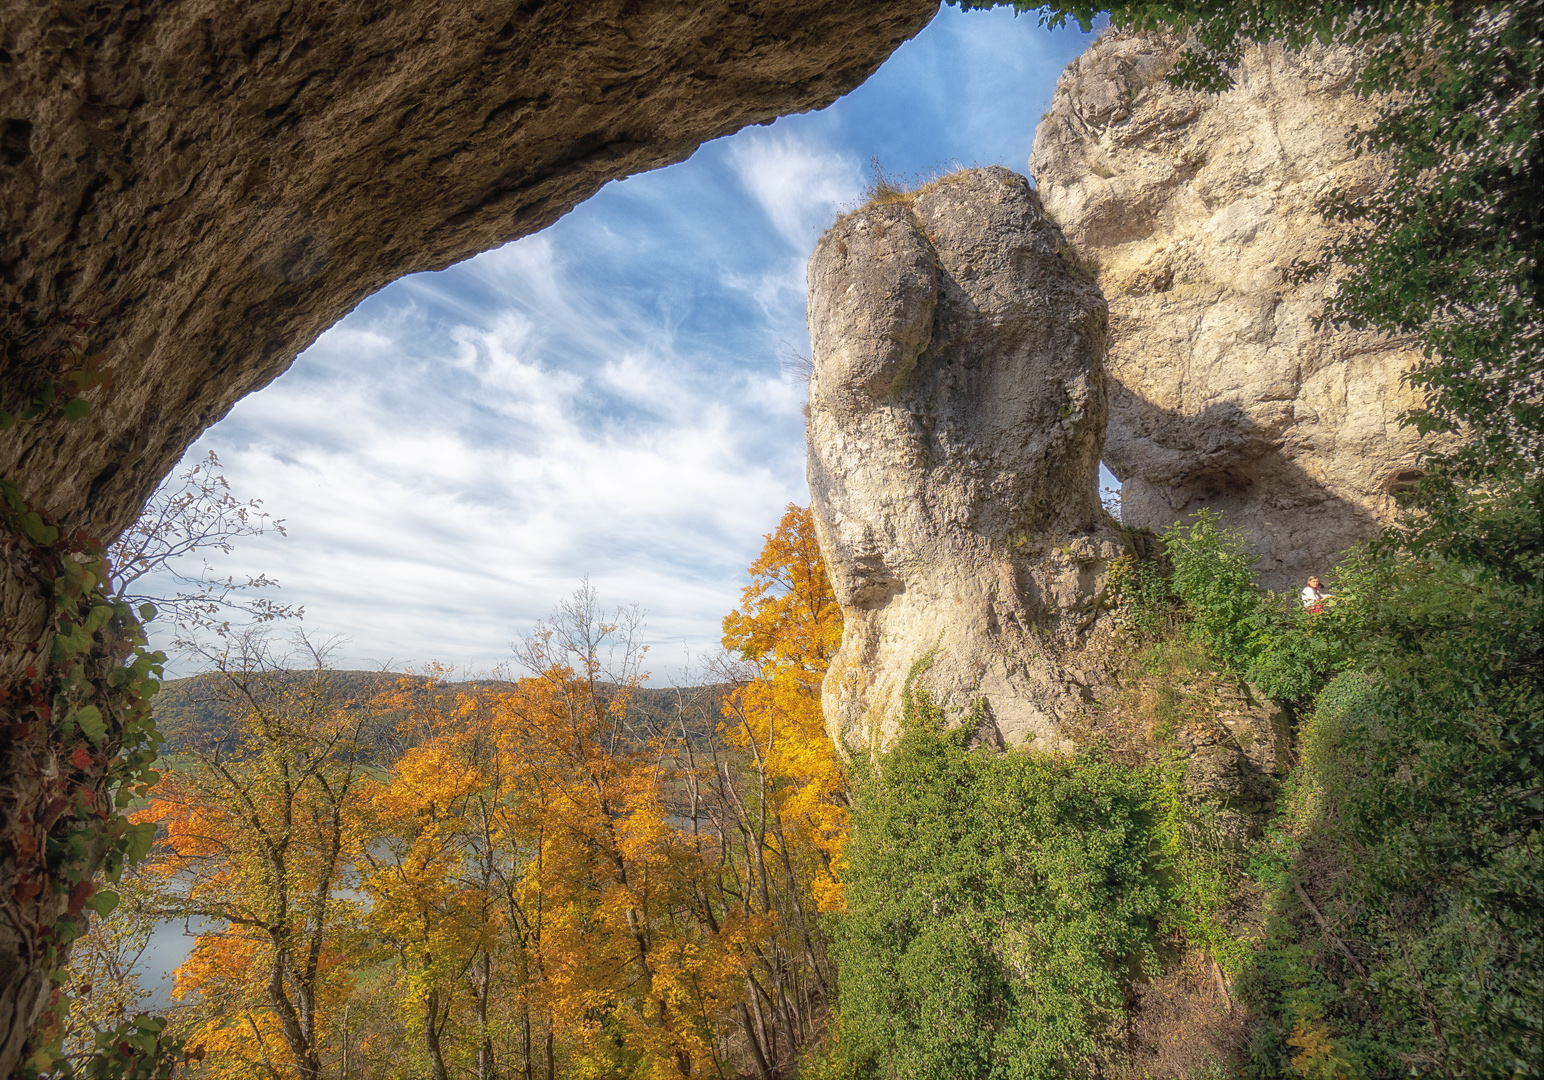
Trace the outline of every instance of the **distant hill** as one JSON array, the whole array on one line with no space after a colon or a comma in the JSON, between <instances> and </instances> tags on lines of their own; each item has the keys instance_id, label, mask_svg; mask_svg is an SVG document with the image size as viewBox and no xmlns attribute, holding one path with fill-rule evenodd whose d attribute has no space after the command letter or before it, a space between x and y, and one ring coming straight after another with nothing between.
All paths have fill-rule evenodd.
<instances>
[{"instance_id":1,"label":"distant hill","mask_svg":"<svg viewBox=\"0 0 1544 1080\"><path fill-rule=\"evenodd\" d=\"M384 757L392 757L399 748L394 737L404 710L382 706L381 699L407 680L410 692L425 704L442 697L450 707L458 694L484 690L512 690L516 683L492 679L450 683L388 671L332 670L321 673L326 692L337 708L364 713L366 737L376 742ZM217 672L163 682L154 700L154 713L169 754L211 744L229 738L234 726L230 710L233 697L229 680ZM721 701L734 685L725 683L673 688L639 688L633 693L632 710L637 720L676 731L683 720L694 743L712 732L718 723ZM310 680L318 674L312 671L288 671L277 673L281 679Z\"/></svg>"}]
</instances>

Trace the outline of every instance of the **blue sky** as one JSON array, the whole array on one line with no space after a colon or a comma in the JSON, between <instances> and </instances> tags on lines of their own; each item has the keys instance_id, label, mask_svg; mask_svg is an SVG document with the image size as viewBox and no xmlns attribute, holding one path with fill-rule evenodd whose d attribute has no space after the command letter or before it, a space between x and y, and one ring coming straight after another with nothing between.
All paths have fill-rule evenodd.
<instances>
[{"instance_id":1,"label":"blue sky","mask_svg":"<svg viewBox=\"0 0 1544 1080\"><path fill-rule=\"evenodd\" d=\"M509 645L587 575L607 605L637 602L646 610L654 683L680 680L688 659L717 649L720 619L737 603L748 566L789 501L805 503L802 381L782 364L791 352L806 353L804 266L815 241L839 211L858 205L874 157L895 177L996 162L1024 172L1034 131L1061 71L1088 43L1077 30L1046 31L1031 17L947 8L861 87L823 112L789 117L706 144L686 163L612 183L547 230L439 272L403 278L370 297L324 335L275 384L244 400L189 451L188 461L216 450L234 490L287 521L288 537L264 536L209 561L220 574L267 574L281 582L276 598L306 607L306 631L344 639L335 658L344 667L404 666L434 660L483 671L509 658Z\"/></svg>"}]
</instances>

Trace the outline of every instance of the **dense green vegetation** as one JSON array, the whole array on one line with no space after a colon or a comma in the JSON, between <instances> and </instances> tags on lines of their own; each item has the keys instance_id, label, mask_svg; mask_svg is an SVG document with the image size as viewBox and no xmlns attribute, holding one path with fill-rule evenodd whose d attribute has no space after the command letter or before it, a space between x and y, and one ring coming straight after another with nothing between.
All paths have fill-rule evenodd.
<instances>
[{"instance_id":1,"label":"dense green vegetation","mask_svg":"<svg viewBox=\"0 0 1544 1080\"><path fill-rule=\"evenodd\" d=\"M1198 953L1217 959L1231 977L1244 1020L1212 1057L1213 1067L1248 1077L1538 1076L1541 1069L1540 849L1535 824L1538 778L1519 774L1507 722L1532 708L1526 690L1495 700L1461 698L1488 676L1483 648L1504 656L1499 636L1526 633L1522 599L1466 568L1388 550L1352 554L1336 578L1337 599L1319 612L1257 588L1241 540L1204 513L1166 533L1165 556L1123 571L1121 599L1133 628L1134 666L1176 699L1185 683L1246 675L1299 705L1298 756L1262 836L1240 853L1207 842L1207 806L1185 797L1177 722L1153 726L1145 764L1117 763L1096 746L1069 759L971 748L974 724L950 726L921 689L908 701L901 740L855 783L847 914L838 932L843 1030L832 1072L892 1077L1193 1076L1197 1071L1148 1070L1129 1032L1131 1002ZM1429 651L1433 637L1400 631L1456 604L1451 590L1465 590L1467 622L1435 639L1458 656Z\"/></svg>"},{"instance_id":2,"label":"dense green vegetation","mask_svg":"<svg viewBox=\"0 0 1544 1080\"><path fill-rule=\"evenodd\" d=\"M1066 760L1026 750L1004 754L973 744L975 724L951 725L923 687L908 688L900 738L875 767L860 769L854 783L847 916L839 921L836 949L841 976L842 1030L837 1061L821 1062L817 1068L888 1076L950 1078L1042 1078L1106 1074L1124 1061L1126 1010L1131 979L1164 971L1164 957L1186 941L1227 955L1230 942L1215 940L1226 895L1227 858L1198 840L1204 808L1185 799L1175 768L1163 761L1132 769L1094 748Z\"/></svg>"},{"instance_id":3,"label":"dense green vegetation","mask_svg":"<svg viewBox=\"0 0 1544 1080\"><path fill-rule=\"evenodd\" d=\"M1541 715L1538 684L1529 680L1518 653L1537 647L1537 585L1508 584L1492 567L1401 549L1388 539L1347 561L1338 576L1338 599L1327 611L1292 618L1241 575L1238 542L1205 517L1169 533L1175 592L1186 598L1186 632L1238 670L1277 679L1275 689L1308 687L1298 764L1268 838L1250 860L1249 872L1267 890L1269 918L1243 987L1258 1023L1246 1056L1251 1075L1393 1076L1432 1071L1455 1076L1534 1076L1544 1069L1544 981L1541 976L1540 935L1544 872L1539 833L1539 772L1531 767ZM1338 669L1350 669L1318 689Z\"/></svg>"},{"instance_id":4,"label":"dense green vegetation","mask_svg":"<svg viewBox=\"0 0 1544 1080\"><path fill-rule=\"evenodd\" d=\"M1202 90L1224 89L1231 65L1250 42L1352 44L1367 57L1357 89L1380 98L1380 119L1363 136L1363 146L1388 161L1392 181L1376 191L1331 194L1323 210L1349 227L1328 251L1302 253L1298 279L1333 271L1340 282L1325 315L1339 325L1408 336L1426 353L1407 377L1427 398L1406 420L1424 431L1460 434L1458 448L1427 454L1426 473L1399 522L1343 568L1337 587L1344 602L1331 618L1307 620L1251 592L1236 551L1215 550L1212 579L1176 571L1174 589L1188 602L1189 636L1205 641L1215 657L1300 702L1303 754L1271 839L1250 867L1270 889L1268 926L1243 989L1256 1017L1247 1070L1255 1076L1537 1076L1544 1072L1544 917L1544 637L1540 631L1544 576L1544 348L1543 190L1544 4L1327 1L1307 8L1291 0L1174 0L1111 6L1115 25L1178 31L1191 43L1169 79ZM1064 2L1042 9L1042 20L1091 23L1097 6Z\"/></svg>"}]
</instances>

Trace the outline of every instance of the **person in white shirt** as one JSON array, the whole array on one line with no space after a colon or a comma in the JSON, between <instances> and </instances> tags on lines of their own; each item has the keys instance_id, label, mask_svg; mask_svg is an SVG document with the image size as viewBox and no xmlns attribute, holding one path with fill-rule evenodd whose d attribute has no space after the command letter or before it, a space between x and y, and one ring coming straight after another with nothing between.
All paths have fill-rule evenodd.
<instances>
[{"instance_id":1,"label":"person in white shirt","mask_svg":"<svg viewBox=\"0 0 1544 1080\"><path fill-rule=\"evenodd\" d=\"M1324 606L1324 601L1333 595L1324 588L1320 579L1316 576L1309 576L1306 586L1301 593L1301 600L1304 608L1314 612L1321 611Z\"/></svg>"}]
</instances>

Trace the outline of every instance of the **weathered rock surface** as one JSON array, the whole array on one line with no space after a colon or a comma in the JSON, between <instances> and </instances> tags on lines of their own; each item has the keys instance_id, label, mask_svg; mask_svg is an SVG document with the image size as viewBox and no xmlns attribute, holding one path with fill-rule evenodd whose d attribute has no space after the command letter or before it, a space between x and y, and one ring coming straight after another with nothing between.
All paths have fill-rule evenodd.
<instances>
[{"instance_id":1,"label":"weathered rock surface","mask_svg":"<svg viewBox=\"0 0 1544 1080\"><path fill-rule=\"evenodd\" d=\"M14 413L81 321L86 353L103 353L116 381L87 395L95 410L87 420L45 419L0 432L0 475L62 524L111 539L193 440L241 397L281 374L299 350L366 296L400 275L447 265L547 225L608 181L684 159L703 141L785 114L826 105L861 81L935 13L938 1L712 0L689 5L659 0L60 0L0 0L0 408ZM40 956L25 937L64 912L64 891L22 908L15 851L0 844L0 1075L9 1075L48 990ZM42 641L43 599L24 577L7 573L0 591L0 695L39 654L21 643ZM0 721L0 833L8 838L20 812L45 811L40 762L15 746L47 746L43 733L25 740Z\"/></svg>"},{"instance_id":2,"label":"weathered rock surface","mask_svg":"<svg viewBox=\"0 0 1544 1080\"><path fill-rule=\"evenodd\" d=\"M1244 684L1229 682L1216 686L1212 721L1177 733L1169 749L1180 753L1184 761L1184 783L1187 793L1213 803L1217 814L1214 824L1220 838L1240 849L1263 825L1272 808L1276 792L1276 780L1288 771L1290 760L1290 717L1282 707Z\"/></svg>"},{"instance_id":3,"label":"weathered rock surface","mask_svg":"<svg viewBox=\"0 0 1544 1080\"><path fill-rule=\"evenodd\" d=\"M1206 504L1253 539L1265 584L1281 588L1332 565L1342 550L1374 533L1392 509L1391 494L1417 477L1417 439L1396 417L1417 402L1399 378L1416 355L1401 342L1313 325L1330 283L1288 284L1283 275L1295 259L1312 257L1332 233L1315 206L1330 190L1364 191L1380 181L1378 161L1354 155L1348 136L1372 118L1371 103L1351 92L1356 57L1346 50L1317 49L1297 56L1274 46L1247 52L1232 91L1216 96L1175 90L1163 78L1178 46L1157 38L1110 33L1069 67L1036 134L1030 166L1046 208L1096 271L1110 306L1111 413L1104 459L1123 484L1124 522L1157 530Z\"/></svg>"},{"instance_id":4,"label":"weathered rock surface","mask_svg":"<svg viewBox=\"0 0 1544 1080\"><path fill-rule=\"evenodd\" d=\"M818 243L809 263L809 319L814 361L808 420L809 479L818 536L845 619L843 640L822 689L827 723L836 742L858 752L883 745L896 731L902 688L918 660L933 657L923 678L936 699L956 710L982 700L981 737L996 744L1028 742L1047 750L1065 749L1064 723L1086 702L1097 675L1079 650L1109 629L1102 608L1105 567L1124 550L1122 536L1105 525L1095 488L1107 408L1102 366L1107 308L1096 286L1069 266L1062 234L1046 217L1023 176L997 167L956 173L902 201L873 204L841 219Z\"/></svg>"}]
</instances>

